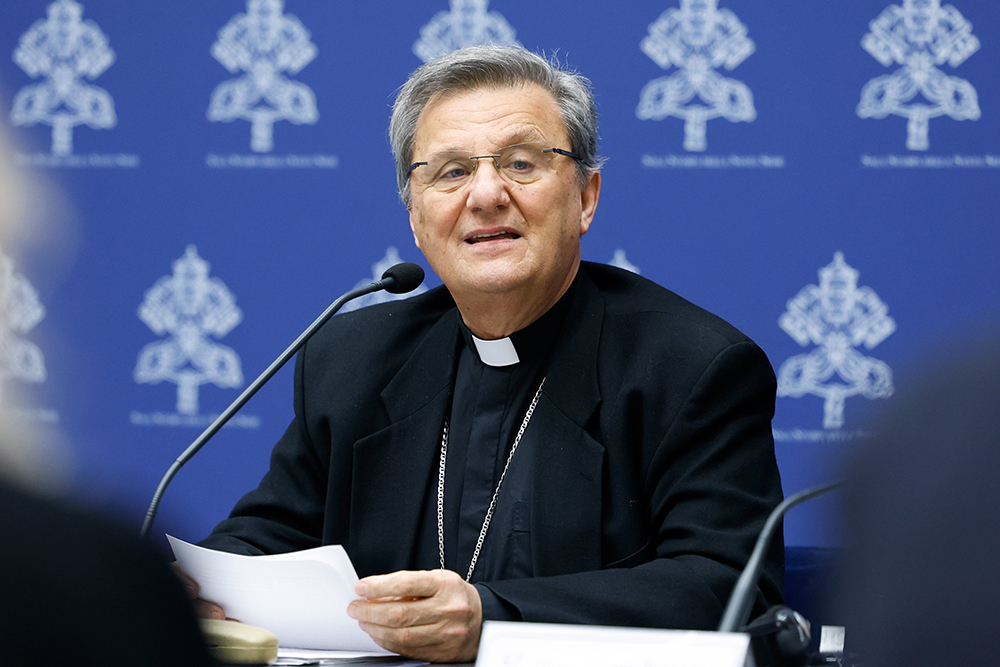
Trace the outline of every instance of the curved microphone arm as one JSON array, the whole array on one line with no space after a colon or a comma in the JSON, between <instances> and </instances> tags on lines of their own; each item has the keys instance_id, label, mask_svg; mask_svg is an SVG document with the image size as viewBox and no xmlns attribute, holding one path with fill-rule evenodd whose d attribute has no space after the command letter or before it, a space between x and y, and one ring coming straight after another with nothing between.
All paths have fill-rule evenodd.
<instances>
[{"instance_id":1,"label":"curved microphone arm","mask_svg":"<svg viewBox=\"0 0 1000 667\"><path fill-rule=\"evenodd\" d=\"M724 615L718 628L718 632L738 632L744 627L749 616L753 598L752 591L756 587L763 564L764 555L770 544L777 527L786 512L792 507L813 498L835 490L843 485L844 481L839 481L802 491L786 499L771 512L759 536L754 549L730 596Z\"/></svg>"}]
</instances>

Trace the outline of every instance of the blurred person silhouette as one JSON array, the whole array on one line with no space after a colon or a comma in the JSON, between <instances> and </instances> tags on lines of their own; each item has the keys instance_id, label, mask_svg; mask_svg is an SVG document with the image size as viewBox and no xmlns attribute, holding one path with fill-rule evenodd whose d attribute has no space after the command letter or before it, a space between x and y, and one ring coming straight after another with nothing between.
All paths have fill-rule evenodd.
<instances>
[{"instance_id":1,"label":"blurred person silhouette","mask_svg":"<svg viewBox=\"0 0 1000 667\"><path fill-rule=\"evenodd\" d=\"M182 586L153 547L140 541L133 531L53 497L52 492L63 478L64 462L53 442L30 432L22 419L0 406L0 664L15 666L44 663L77 665L194 666L215 664L204 645L196 620ZM4 130L0 126L0 247L6 247L18 223L31 219L38 183L10 165L13 153ZM0 339L0 359L8 353Z\"/></svg>"},{"instance_id":2,"label":"blurred person silhouette","mask_svg":"<svg viewBox=\"0 0 1000 667\"><path fill-rule=\"evenodd\" d=\"M995 326L950 353L896 399L878 424L876 438L859 451L848 468L849 485L845 498L845 535L848 544L843 572L833 596L839 600L839 613L847 628L845 649L865 666L902 665L909 667L996 664L993 634L1000 617L1000 568L997 564L1000 551L1000 419L1000 327Z\"/></svg>"}]
</instances>

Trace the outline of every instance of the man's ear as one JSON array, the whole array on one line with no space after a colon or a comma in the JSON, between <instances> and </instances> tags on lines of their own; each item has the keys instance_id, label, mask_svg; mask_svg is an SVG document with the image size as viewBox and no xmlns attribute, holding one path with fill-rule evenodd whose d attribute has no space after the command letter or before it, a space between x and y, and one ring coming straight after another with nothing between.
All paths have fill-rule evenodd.
<instances>
[{"instance_id":1,"label":"man's ear","mask_svg":"<svg viewBox=\"0 0 1000 667\"><path fill-rule=\"evenodd\" d=\"M413 234L415 244L417 248L422 250L417 232L417 227L419 223L416 218L418 217L411 204L408 208L409 216L409 222L412 234Z\"/></svg>"},{"instance_id":2,"label":"man's ear","mask_svg":"<svg viewBox=\"0 0 1000 667\"><path fill-rule=\"evenodd\" d=\"M581 190L581 223L580 232L581 236L587 233L596 211L600 195L601 181L601 175L598 171L589 176L586 184Z\"/></svg>"}]
</instances>

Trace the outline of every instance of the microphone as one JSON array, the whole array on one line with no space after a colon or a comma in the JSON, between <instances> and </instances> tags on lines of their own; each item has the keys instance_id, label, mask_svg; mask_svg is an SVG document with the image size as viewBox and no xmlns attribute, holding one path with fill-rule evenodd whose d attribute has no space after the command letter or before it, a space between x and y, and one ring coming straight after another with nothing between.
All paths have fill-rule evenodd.
<instances>
[{"instance_id":1,"label":"microphone","mask_svg":"<svg viewBox=\"0 0 1000 667\"><path fill-rule=\"evenodd\" d=\"M787 511L793 507L812 498L828 493L841 487L845 482L839 481L802 491L786 499L771 512L758 538L753 551L732 592L726 607L725 612L718 628L718 632L737 632L742 630L746 624L752 604L752 599L760 574L764 557L779 523Z\"/></svg>"},{"instance_id":2,"label":"microphone","mask_svg":"<svg viewBox=\"0 0 1000 667\"><path fill-rule=\"evenodd\" d=\"M407 293L417 288L422 282L424 278L424 272L421 266L414 263L404 262L395 265L386 270L381 277L383 282L385 282L385 290L390 293L395 294Z\"/></svg>"},{"instance_id":3,"label":"microphone","mask_svg":"<svg viewBox=\"0 0 1000 667\"><path fill-rule=\"evenodd\" d=\"M160 481L149 506L140 533L140 538L145 538L152 526L164 491L181 467L197 453L290 358L348 301L383 289L395 295L411 291L420 285L424 277L424 271L419 265L407 262L394 265L383 273L381 279L347 292L337 299L250 385L240 395L224 412L220 414L174 462Z\"/></svg>"}]
</instances>

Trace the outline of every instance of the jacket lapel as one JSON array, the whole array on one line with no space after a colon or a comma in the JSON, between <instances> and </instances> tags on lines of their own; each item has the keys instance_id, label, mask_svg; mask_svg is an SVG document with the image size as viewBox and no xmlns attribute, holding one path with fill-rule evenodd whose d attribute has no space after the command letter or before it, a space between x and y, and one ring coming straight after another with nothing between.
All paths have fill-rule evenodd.
<instances>
[{"instance_id":1,"label":"jacket lapel","mask_svg":"<svg viewBox=\"0 0 1000 667\"><path fill-rule=\"evenodd\" d=\"M564 414L549 400L543 396L533 417L531 428L537 428L531 518L532 565L536 576L546 576L601 569L601 489L604 448Z\"/></svg>"},{"instance_id":2,"label":"jacket lapel","mask_svg":"<svg viewBox=\"0 0 1000 667\"><path fill-rule=\"evenodd\" d=\"M556 345L547 371L545 388L530 427L537 429L532 500L531 524L533 568L537 577L599 569L601 565L601 514L604 447L586 432L585 428L601 401L597 379L597 356L604 313L604 299L585 273L580 272L574 301Z\"/></svg>"},{"instance_id":3,"label":"jacket lapel","mask_svg":"<svg viewBox=\"0 0 1000 667\"><path fill-rule=\"evenodd\" d=\"M434 473L443 424L450 408L458 330L457 311L453 309L445 314L431 329L425 338L381 394L391 424L355 443L354 458L350 542L352 555L366 572L390 572L408 567L416 545L417 531L428 490L435 477Z\"/></svg>"}]
</instances>

